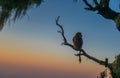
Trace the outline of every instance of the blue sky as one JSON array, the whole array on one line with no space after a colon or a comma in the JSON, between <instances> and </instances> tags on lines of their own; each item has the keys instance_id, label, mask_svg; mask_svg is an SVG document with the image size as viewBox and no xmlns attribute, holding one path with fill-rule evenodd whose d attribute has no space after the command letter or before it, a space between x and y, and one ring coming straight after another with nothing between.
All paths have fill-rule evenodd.
<instances>
[{"instance_id":1,"label":"blue sky","mask_svg":"<svg viewBox=\"0 0 120 78\"><path fill-rule=\"evenodd\" d=\"M60 63L63 61L71 63L71 67L76 65L79 66L78 59L72 54L76 53L75 51L70 48L65 46L61 46L62 40L62 39L61 35L56 32L60 29L56 26L55 22L55 18L56 20L57 16L61 16L60 21L61 25L62 24L65 31L65 34L69 42L72 43L72 39L75 33L78 32L82 32L83 36L84 43L83 45L83 49L89 53L89 54L104 60L104 58L108 57L111 63L114 59L115 55L119 54L120 48L119 49L120 43L119 44L120 36L120 32L116 29L115 24L112 20L107 20L102 17L94 12L92 12L84 10L85 5L84 4L81 0L76 3L75 3L71 0L46 0L42 5L36 8L37 7L32 7L23 18L16 21L15 23L11 22L11 24L6 24L4 29L3 29L0 34L1 42L1 46L5 47L0 50L4 52L4 49L6 49L10 48L10 51L14 51L13 54L19 53L22 51L24 52L22 52L25 56L24 51L29 57L29 53L30 51L31 55L35 53L36 57L40 57L36 55L47 54L48 55L50 54L49 58L54 57L54 58L50 60L51 61L56 64L53 60L54 59L59 59ZM111 8L119 12L118 3L119 5L120 1L118 0L111 0L110 5ZM85 78L88 78L84 76L88 75L90 74L86 74L91 70L88 66L88 70L87 70L85 66L82 67L85 68L86 73L79 70L79 72L81 72L84 74L76 74L78 75L76 78L82 76ZM84 58L83 65L87 62L89 63L92 69L92 64L93 62L86 61L85 62L86 58ZM94 74L96 75L92 75L91 78L94 77L100 73L98 72ZM62 78L66 78L66 75L62 75ZM4 53L9 53L9 52L5 50L6 52ZM36 62L35 63L35 64L39 62L40 61ZM99 67L100 69L99 65L95 68ZM11 47L13 48L11 50L10 46ZM49 65L49 60L48 61L47 65L48 63ZM43 55L43 59L45 56ZM70 78L74 78L74 74L73 77ZM100 70L97 71L101 71L101 68ZM60 67L55 67L58 68ZM52 77L55 78L57 77Z\"/></svg>"}]
</instances>

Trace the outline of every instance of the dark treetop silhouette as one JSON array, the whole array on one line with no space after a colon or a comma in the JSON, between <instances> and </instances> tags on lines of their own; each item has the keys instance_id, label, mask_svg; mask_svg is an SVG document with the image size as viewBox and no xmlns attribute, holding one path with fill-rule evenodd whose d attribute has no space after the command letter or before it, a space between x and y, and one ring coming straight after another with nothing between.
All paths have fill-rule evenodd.
<instances>
[{"instance_id":1,"label":"dark treetop silhouette","mask_svg":"<svg viewBox=\"0 0 120 78\"><path fill-rule=\"evenodd\" d=\"M3 29L5 23L9 20L10 22L10 17L13 13L14 14L13 17L13 19L14 21L19 18L25 15L27 10L32 6L37 5L35 6L39 6L41 4L42 0L0 0L0 30L2 30L2 27Z\"/></svg>"},{"instance_id":2,"label":"dark treetop silhouette","mask_svg":"<svg viewBox=\"0 0 120 78\"><path fill-rule=\"evenodd\" d=\"M27 10L32 6L35 5L39 6L43 0L0 0L0 30L2 30L2 27L3 29L5 23L9 20L10 22L10 17L12 13L14 14L13 17L14 22L16 19L21 17L25 15ZM96 5L94 6L93 6L87 2L89 1L87 0L83 0L83 1L87 7L84 9L91 11L97 11L98 13L99 14L105 18L111 20L113 20L115 23L118 30L120 31L120 13L118 12L116 12L109 7L109 4L110 0L100 0L100 2L96 1L98 0L93 0L94 4ZM79 1L77 0L72 0L75 1Z\"/></svg>"},{"instance_id":3,"label":"dark treetop silhouette","mask_svg":"<svg viewBox=\"0 0 120 78\"><path fill-rule=\"evenodd\" d=\"M87 7L84 9L95 12L96 10L98 15L99 14L105 18L106 19L113 20L115 23L118 30L120 31L120 13L118 12L116 12L109 7L109 4L110 0L100 0L99 4L97 0L93 0L95 6L93 6L87 1L89 0L83 0L83 1Z\"/></svg>"},{"instance_id":4,"label":"dark treetop silhouette","mask_svg":"<svg viewBox=\"0 0 120 78\"><path fill-rule=\"evenodd\" d=\"M97 63L104 66L110 70L110 75L111 73L112 78L120 78L120 55L116 56L116 58L114 62L112 63L108 63L108 58L105 58L104 62L103 60L100 60L94 57L89 55L90 54L86 54L88 53L83 50L85 49L80 48L82 49L77 49L74 47L75 46L69 43L68 42L64 34L64 30L61 24L59 24L59 21L58 23L60 16L58 16L56 20L56 24L60 29L61 30L57 32L60 33L62 35L63 39L63 43L62 44L70 47L76 51L79 51L81 53L75 54L75 56L79 56L80 59L82 55L83 56L84 56L90 59L91 60L92 60ZM101 73L101 78L104 78L106 76L104 75L105 71ZM81 58L80 61L82 61Z\"/></svg>"}]
</instances>

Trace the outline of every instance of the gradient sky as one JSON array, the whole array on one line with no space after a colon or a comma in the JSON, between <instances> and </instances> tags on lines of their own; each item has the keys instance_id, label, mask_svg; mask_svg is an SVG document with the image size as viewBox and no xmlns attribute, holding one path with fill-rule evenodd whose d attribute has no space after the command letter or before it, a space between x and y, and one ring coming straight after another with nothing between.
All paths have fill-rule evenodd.
<instances>
[{"instance_id":1,"label":"gradient sky","mask_svg":"<svg viewBox=\"0 0 120 78\"><path fill-rule=\"evenodd\" d=\"M63 26L65 31L65 34L69 42L72 43L72 38L77 31L82 32L84 42L83 49L89 54L100 59L104 60L106 57L109 58L109 62L113 62L115 55L116 55L120 53L120 41L119 43L120 37L120 32L117 30L113 21L104 19L103 17L95 13L84 10L85 5L84 4L81 0L79 2L75 3L71 0L45 0L45 1L41 6L36 8L32 7L23 18L16 21L15 23L11 22L10 24L6 24L4 28L0 33L0 78L96 78L97 75L104 70L105 70L105 68L90 60L84 57L82 57L83 61L79 65L78 58L73 55L77 52L66 46L61 46L62 40L62 39L61 35L56 32L60 29L55 25L55 20L57 16L61 16L60 21L60 22ZM120 2L119 0L111 0L110 5L110 7L116 11L120 11L118 7L118 5Z\"/></svg>"}]
</instances>

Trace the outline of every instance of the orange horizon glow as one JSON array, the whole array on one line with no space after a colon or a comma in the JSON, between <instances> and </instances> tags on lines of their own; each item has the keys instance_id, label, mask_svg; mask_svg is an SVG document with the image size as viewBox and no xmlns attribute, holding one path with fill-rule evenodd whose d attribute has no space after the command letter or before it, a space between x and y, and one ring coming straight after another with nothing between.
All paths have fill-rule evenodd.
<instances>
[{"instance_id":1,"label":"orange horizon glow","mask_svg":"<svg viewBox=\"0 0 120 78\"><path fill-rule=\"evenodd\" d=\"M22 74L22 71L33 70L41 70L57 72L61 72L65 73L72 74L95 75L97 76L103 69L103 67L99 66L99 65L91 61L90 62L85 60L84 59L80 65L78 61L77 62L78 58L75 57L75 56L71 54L72 57L69 57L63 54L63 55L56 49L51 49L50 47L42 48L45 46L39 47L40 46L35 46L31 43L27 43L29 42L22 40L25 42L23 42L19 39L8 38L11 40L8 40L3 38L0 42L1 42L0 53L0 66L1 70L6 71L10 70L17 71L21 72ZM12 43L15 42L17 43ZM17 41L14 41L15 40Z\"/></svg>"},{"instance_id":2,"label":"orange horizon glow","mask_svg":"<svg viewBox=\"0 0 120 78\"><path fill-rule=\"evenodd\" d=\"M68 61L71 59L65 59L67 60L62 59L59 55L59 57L55 55L55 56L51 54L47 53L49 54L43 53L33 53L29 51L30 52L20 52L10 51L9 49L9 53L7 50L1 50L4 52L1 52L0 59L0 63L3 63L15 66L22 67L20 66L25 67L39 69L58 71L64 72L75 73L81 73L96 74L94 73L98 74L95 72L99 72L98 68L99 69L100 67L98 66L97 68L97 64L92 64L92 61L91 64L89 63L83 63L79 64L76 60L76 64L75 62ZM85 60L84 62L86 62Z\"/></svg>"}]
</instances>

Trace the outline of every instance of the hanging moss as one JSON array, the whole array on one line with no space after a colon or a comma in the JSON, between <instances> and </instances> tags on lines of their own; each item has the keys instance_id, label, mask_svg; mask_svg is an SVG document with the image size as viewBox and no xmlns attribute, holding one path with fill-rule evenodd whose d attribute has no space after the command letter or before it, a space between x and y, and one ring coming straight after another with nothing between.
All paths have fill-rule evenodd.
<instances>
[{"instance_id":1,"label":"hanging moss","mask_svg":"<svg viewBox=\"0 0 120 78\"><path fill-rule=\"evenodd\" d=\"M38 6L41 4L42 0L0 0L0 31L2 29L4 25L9 19L12 13L15 13L13 15L13 19L14 21L19 18L25 15L28 9L33 6L35 5Z\"/></svg>"}]
</instances>

